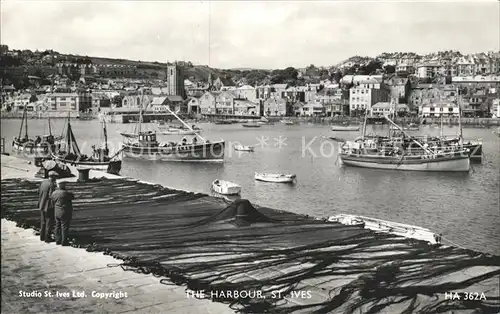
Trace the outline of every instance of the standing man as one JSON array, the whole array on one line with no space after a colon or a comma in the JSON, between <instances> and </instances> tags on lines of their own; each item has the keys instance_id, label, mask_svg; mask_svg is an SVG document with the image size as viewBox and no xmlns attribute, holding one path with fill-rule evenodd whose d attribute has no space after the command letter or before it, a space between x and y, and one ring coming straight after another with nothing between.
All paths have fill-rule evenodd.
<instances>
[{"instance_id":1,"label":"standing man","mask_svg":"<svg viewBox=\"0 0 500 314\"><path fill-rule=\"evenodd\" d=\"M68 240L69 229L72 217L73 208L72 205L72 201L74 198L74 194L66 190L66 182L60 181L58 183L58 187L52 194L51 198L53 202L55 211L55 232L56 244L65 246L69 245Z\"/></svg>"},{"instance_id":2,"label":"standing man","mask_svg":"<svg viewBox=\"0 0 500 314\"><path fill-rule=\"evenodd\" d=\"M54 171L49 171L48 175L49 178L43 181L39 189L39 194L38 207L40 211L41 217L40 240L48 243L53 241L50 237L54 221L54 209L53 204L51 200L51 196L56 187L56 181L57 173Z\"/></svg>"}]
</instances>

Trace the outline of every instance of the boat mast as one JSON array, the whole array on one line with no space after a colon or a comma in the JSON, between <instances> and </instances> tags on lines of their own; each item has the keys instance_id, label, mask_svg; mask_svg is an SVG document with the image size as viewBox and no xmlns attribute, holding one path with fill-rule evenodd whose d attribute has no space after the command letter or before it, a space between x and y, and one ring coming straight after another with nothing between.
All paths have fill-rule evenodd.
<instances>
[{"instance_id":1,"label":"boat mast","mask_svg":"<svg viewBox=\"0 0 500 314\"><path fill-rule=\"evenodd\" d=\"M443 112L441 112L440 115L440 137L443 138Z\"/></svg>"},{"instance_id":2,"label":"boat mast","mask_svg":"<svg viewBox=\"0 0 500 314\"><path fill-rule=\"evenodd\" d=\"M459 93L459 89L457 86L457 101L459 116L459 139L462 140L463 138L463 134L461 120L461 99Z\"/></svg>"},{"instance_id":3,"label":"boat mast","mask_svg":"<svg viewBox=\"0 0 500 314\"><path fill-rule=\"evenodd\" d=\"M48 118L49 135L50 137L52 134L51 128L50 115Z\"/></svg>"},{"instance_id":4,"label":"boat mast","mask_svg":"<svg viewBox=\"0 0 500 314\"><path fill-rule=\"evenodd\" d=\"M22 120L19 132L19 138L18 136L19 141L21 139L22 131L25 121L26 115L26 110L24 110L23 113Z\"/></svg>"},{"instance_id":5,"label":"boat mast","mask_svg":"<svg viewBox=\"0 0 500 314\"><path fill-rule=\"evenodd\" d=\"M27 105L25 105L25 114L26 112L25 117L26 121L25 122L25 136L27 140L28 138L28 124L27 109Z\"/></svg>"},{"instance_id":6,"label":"boat mast","mask_svg":"<svg viewBox=\"0 0 500 314\"><path fill-rule=\"evenodd\" d=\"M361 137L363 141L365 136L366 131L367 115L368 115L366 111L365 112L365 117L363 125L362 135Z\"/></svg>"},{"instance_id":7,"label":"boat mast","mask_svg":"<svg viewBox=\"0 0 500 314\"><path fill-rule=\"evenodd\" d=\"M108 154L108 149L107 136L107 132L106 123L104 119L103 120L103 130L104 138L105 150L105 154Z\"/></svg>"},{"instance_id":8,"label":"boat mast","mask_svg":"<svg viewBox=\"0 0 500 314\"><path fill-rule=\"evenodd\" d=\"M416 141L413 137L409 136L400 126L395 123L386 115L385 117L386 119L387 120L398 129L405 135L409 138L415 143L419 146L425 151L432 154L434 153L433 151L423 146L420 142Z\"/></svg>"},{"instance_id":9,"label":"boat mast","mask_svg":"<svg viewBox=\"0 0 500 314\"><path fill-rule=\"evenodd\" d=\"M138 130L137 134L140 134L141 132L142 116L142 111L143 101L144 91L145 90L141 89L141 99L139 115Z\"/></svg>"}]
</instances>

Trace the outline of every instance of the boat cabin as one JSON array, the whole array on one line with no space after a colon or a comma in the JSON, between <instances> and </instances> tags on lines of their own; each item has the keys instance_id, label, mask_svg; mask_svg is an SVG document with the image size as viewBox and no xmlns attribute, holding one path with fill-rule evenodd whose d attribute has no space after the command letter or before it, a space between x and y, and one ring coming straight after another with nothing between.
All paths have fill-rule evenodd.
<instances>
[{"instance_id":1,"label":"boat cabin","mask_svg":"<svg viewBox=\"0 0 500 314\"><path fill-rule=\"evenodd\" d=\"M149 131L150 132L140 133L139 136L138 140L141 146L158 146L158 143L156 137L156 133Z\"/></svg>"}]
</instances>

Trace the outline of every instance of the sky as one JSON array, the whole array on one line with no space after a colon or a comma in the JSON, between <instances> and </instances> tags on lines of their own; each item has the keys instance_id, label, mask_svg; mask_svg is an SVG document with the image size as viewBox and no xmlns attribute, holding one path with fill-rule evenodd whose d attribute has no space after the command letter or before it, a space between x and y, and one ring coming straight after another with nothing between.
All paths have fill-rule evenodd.
<instances>
[{"instance_id":1,"label":"sky","mask_svg":"<svg viewBox=\"0 0 500 314\"><path fill-rule=\"evenodd\" d=\"M159 1L85 1L1 0L0 41L11 49L52 49L58 52L92 56L163 62L184 60L217 68L265 68L304 67L310 64L321 66L333 65L355 55L374 57L383 52L409 51L423 54L443 50L458 50L464 53L500 50L500 2L495 0L462 2L454 1L291 1Z\"/></svg>"}]
</instances>

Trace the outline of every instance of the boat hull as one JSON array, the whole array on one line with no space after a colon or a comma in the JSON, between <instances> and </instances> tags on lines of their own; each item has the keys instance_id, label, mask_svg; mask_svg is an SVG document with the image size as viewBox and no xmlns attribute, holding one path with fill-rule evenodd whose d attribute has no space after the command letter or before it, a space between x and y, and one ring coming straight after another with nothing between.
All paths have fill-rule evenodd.
<instances>
[{"instance_id":1,"label":"boat hull","mask_svg":"<svg viewBox=\"0 0 500 314\"><path fill-rule=\"evenodd\" d=\"M255 175L255 179L259 181L275 183L291 183L295 182L297 176L293 175L268 175L256 173Z\"/></svg>"},{"instance_id":2,"label":"boat hull","mask_svg":"<svg viewBox=\"0 0 500 314\"><path fill-rule=\"evenodd\" d=\"M14 140L12 144L12 147L15 152L23 154L29 157L51 157L52 152L56 149L54 144L44 143L35 144L34 142L21 142Z\"/></svg>"},{"instance_id":3,"label":"boat hull","mask_svg":"<svg viewBox=\"0 0 500 314\"><path fill-rule=\"evenodd\" d=\"M330 130L335 131L359 131L360 129L360 127L337 127L334 126L330 128L332 129Z\"/></svg>"},{"instance_id":4,"label":"boat hull","mask_svg":"<svg viewBox=\"0 0 500 314\"><path fill-rule=\"evenodd\" d=\"M119 174L121 168L122 162L121 160L101 161L91 161L87 160L82 161L65 159L64 157L59 156L52 154L53 159L64 164L75 167L79 169L85 169L101 171L107 172L113 174Z\"/></svg>"},{"instance_id":5,"label":"boat hull","mask_svg":"<svg viewBox=\"0 0 500 314\"><path fill-rule=\"evenodd\" d=\"M207 143L202 144L190 145L164 146L140 146L127 143L122 143L122 152L125 157L153 160L174 161L199 162L204 161L223 162L224 158L224 148L225 144L224 140L219 142Z\"/></svg>"},{"instance_id":6,"label":"boat hull","mask_svg":"<svg viewBox=\"0 0 500 314\"><path fill-rule=\"evenodd\" d=\"M223 195L239 195L241 192L241 187L235 184L222 182L220 184L216 184L217 183L212 183L212 190L216 193Z\"/></svg>"},{"instance_id":7,"label":"boat hull","mask_svg":"<svg viewBox=\"0 0 500 314\"><path fill-rule=\"evenodd\" d=\"M397 156L393 157L388 156L368 155L359 155L341 153L340 158L343 164L347 166L389 170L412 171L448 172L466 172L470 170L470 158L465 154L446 155L443 157L438 157L434 159L423 159L419 156L415 156L415 158L402 158Z\"/></svg>"},{"instance_id":8,"label":"boat hull","mask_svg":"<svg viewBox=\"0 0 500 314\"><path fill-rule=\"evenodd\" d=\"M252 146L236 146L234 147L235 151L254 152L252 151L254 151L254 147Z\"/></svg>"}]
</instances>

